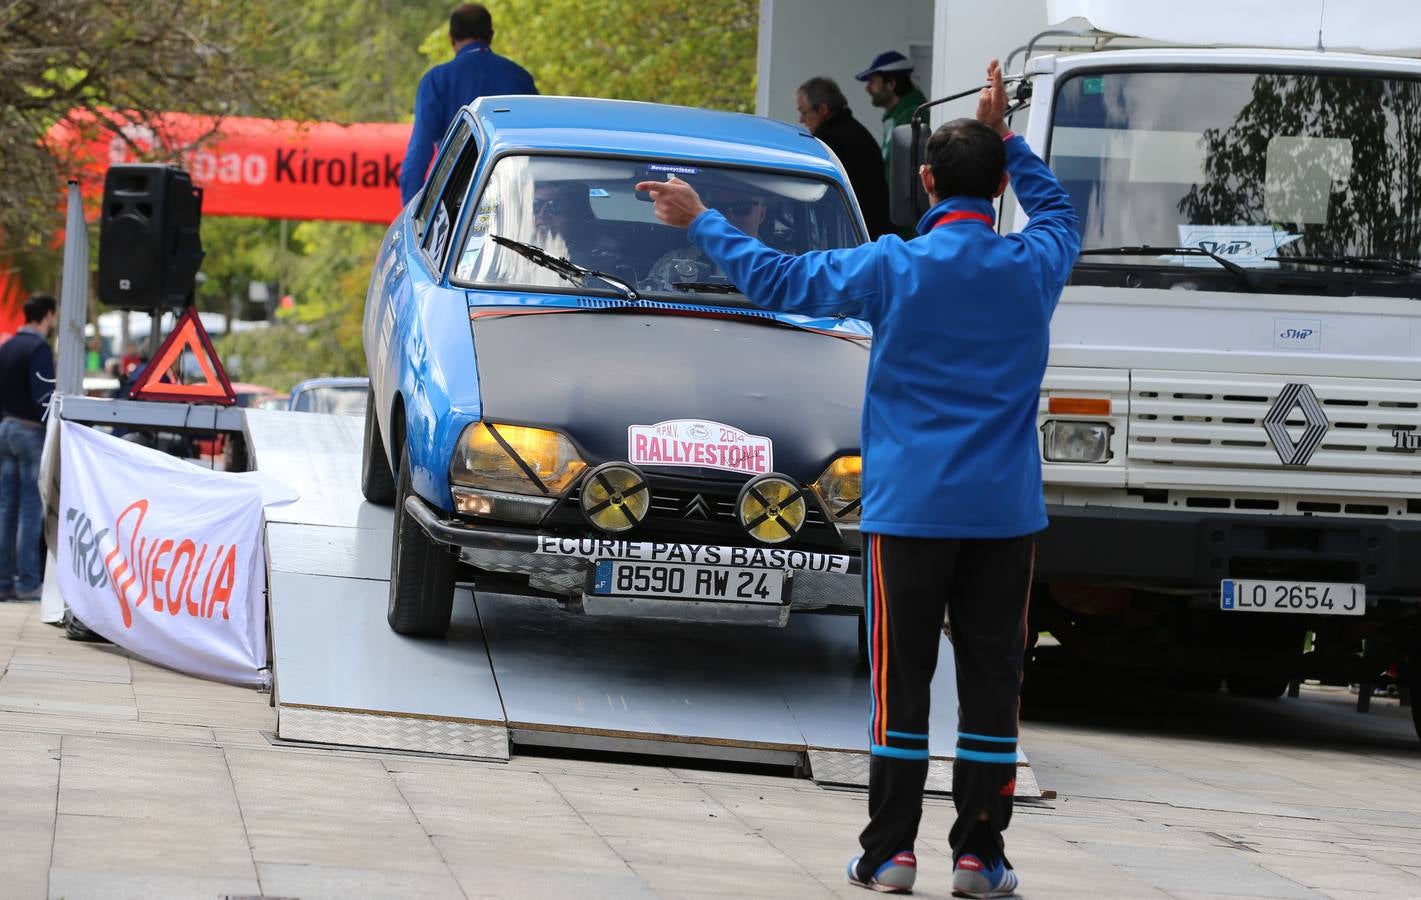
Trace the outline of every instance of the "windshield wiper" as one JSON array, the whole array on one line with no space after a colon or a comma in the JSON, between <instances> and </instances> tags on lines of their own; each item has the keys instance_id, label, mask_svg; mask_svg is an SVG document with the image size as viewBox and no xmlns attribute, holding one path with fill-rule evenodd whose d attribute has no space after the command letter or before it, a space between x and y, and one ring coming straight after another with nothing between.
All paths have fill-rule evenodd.
<instances>
[{"instance_id":1,"label":"windshield wiper","mask_svg":"<svg viewBox=\"0 0 1421 900\"><path fill-rule=\"evenodd\" d=\"M639 294L633 286L617 277L606 273L575 264L566 258L554 256L537 246L494 234L488 234L489 239L500 245L508 248L537 264L554 272L566 280L582 287L586 287L586 277L597 277L621 291L625 299L631 302L637 302L640 298Z\"/></svg>"},{"instance_id":2,"label":"windshield wiper","mask_svg":"<svg viewBox=\"0 0 1421 900\"><path fill-rule=\"evenodd\" d=\"M1395 257L1348 255L1332 255L1328 256L1277 256L1265 257L1270 261L1341 268L1353 268L1361 270L1404 275L1421 275L1421 265Z\"/></svg>"},{"instance_id":3,"label":"windshield wiper","mask_svg":"<svg viewBox=\"0 0 1421 900\"><path fill-rule=\"evenodd\" d=\"M738 287L728 282L678 282L670 284L672 288L679 291L705 293L736 294L741 293Z\"/></svg>"},{"instance_id":4,"label":"windshield wiper","mask_svg":"<svg viewBox=\"0 0 1421 900\"><path fill-rule=\"evenodd\" d=\"M1080 250L1079 255L1174 255L1201 256L1209 258L1236 277L1252 292L1260 289L1256 273L1228 258L1200 247L1157 247L1149 245L1138 245L1104 248L1092 248Z\"/></svg>"}]
</instances>

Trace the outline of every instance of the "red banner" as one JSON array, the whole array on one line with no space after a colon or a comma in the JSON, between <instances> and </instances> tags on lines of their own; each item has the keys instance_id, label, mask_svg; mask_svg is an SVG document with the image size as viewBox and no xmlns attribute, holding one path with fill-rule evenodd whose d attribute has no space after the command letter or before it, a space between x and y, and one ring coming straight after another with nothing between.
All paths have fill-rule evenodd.
<instances>
[{"instance_id":1,"label":"red banner","mask_svg":"<svg viewBox=\"0 0 1421 900\"><path fill-rule=\"evenodd\" d=\"M77 110L51 129L48 136L55 153L73 164L90 198L102 190L103 175L109 165L160 159L176 159L204 191L203 215L390 223L401 209L398 178L412 125L394 123L361 123L345 126L333 123L233 117L219 118L172 113L141 118L109 112L103 122L88 111Z\"/></svg>"}]
</instances>

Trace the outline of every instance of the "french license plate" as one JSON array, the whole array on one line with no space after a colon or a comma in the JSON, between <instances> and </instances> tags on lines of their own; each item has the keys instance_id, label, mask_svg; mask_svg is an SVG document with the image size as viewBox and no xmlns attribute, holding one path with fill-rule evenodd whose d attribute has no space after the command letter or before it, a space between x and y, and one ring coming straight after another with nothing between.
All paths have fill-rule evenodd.
<instances>
[{"instance_id":1,"label":"french license plate","mask_svg":"<svg viewBox=\"0 0 1421 900\"><path fill-rule=\"evenodd\" d=\"M604 559L596 562L592 593L598 595L631 596L729 602L780 604L783 596L784 571L775 569L730 567L677 563L653 563Z\"/></svg>"},{"instance_id":2,"label":"french license plate","mask_svg":"<svg viewBox=\"0 0 1421 900\"><path fill-rule=\"evenodd\" d=\"M1365 585L1342 583L1313 583L1224 579L1221 584L1221 611L1234 611L1336 615L1365 615Z\"/></svg>"}]
</instances>

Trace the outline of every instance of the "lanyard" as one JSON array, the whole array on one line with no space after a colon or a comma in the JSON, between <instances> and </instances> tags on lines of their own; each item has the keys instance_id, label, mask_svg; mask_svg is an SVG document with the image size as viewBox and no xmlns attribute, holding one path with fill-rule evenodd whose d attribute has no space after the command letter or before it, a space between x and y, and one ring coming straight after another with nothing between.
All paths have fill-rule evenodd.
<instances>
[{"instance_id":1,"label":"lanyard","mask_svg":"<svg viewBox=\"0 0 1421 900\"><path fill-rule=\"evenodd\" d=\"M994 223L992 217L986 214L965 210L959 210L944 214L935 222L930 231L946 225L962 221L973 220L982 222L990 228L994 228Z\"/></svg>"}]
</instances>

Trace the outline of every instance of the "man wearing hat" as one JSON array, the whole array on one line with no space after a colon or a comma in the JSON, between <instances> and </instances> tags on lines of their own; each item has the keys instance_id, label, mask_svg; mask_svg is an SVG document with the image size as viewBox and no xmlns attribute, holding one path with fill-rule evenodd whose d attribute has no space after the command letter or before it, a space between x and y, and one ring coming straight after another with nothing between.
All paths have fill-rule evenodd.
<instances>
[{"instance_id":1,"label":"man wearing hat","mask_svg":"<svg viewBox=\"0 0 1421 900\"><path fill-rule=\"evenodd\" d=\"M884 109L882 151L886 177L891 181L888 164L892 131L896 126L908 124L916 108L928 100L913 83L911 76L913 63L901 53L890 49L878 55L867 69L855 75L856 80L866 83L866 91L871 96L873 105Z\"/></svg>"}]
</instances>

